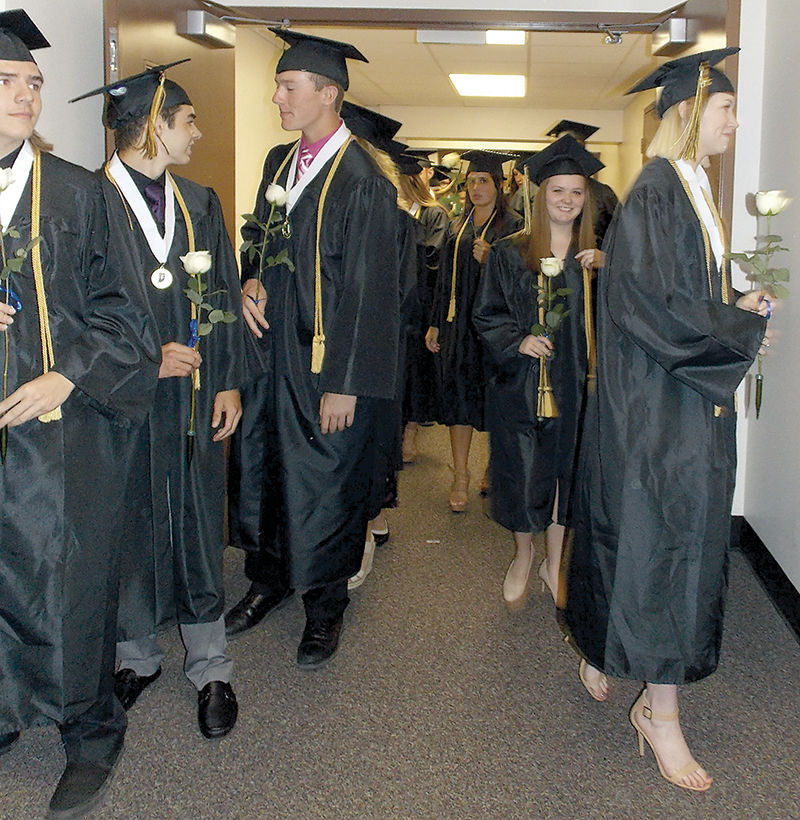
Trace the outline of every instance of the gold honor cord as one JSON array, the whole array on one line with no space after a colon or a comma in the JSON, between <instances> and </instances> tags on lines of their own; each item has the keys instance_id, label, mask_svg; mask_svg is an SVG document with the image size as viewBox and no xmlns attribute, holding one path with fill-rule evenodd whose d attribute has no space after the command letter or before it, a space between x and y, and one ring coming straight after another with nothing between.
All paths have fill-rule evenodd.
<instances>
[{"instance_id":1,"label":"gold honor cord","mask_svg":"<svg viewBox=\"0 0 800 820\"><path fill-rule=\"evenodd\" d=\"M34 244L31 251L31 255L40 330L43 366L43 375L49 372L54 366L54 356L42 267L40 243L41 164L41 154L38 148L33 147L34 155L31 178L32 184L31 217L31 240ZM61 419L62 415L60 406L38 417L39 422L45 423Z\"/></svg>"},{"instance_id":2,"label":"gold honor cord","mask_svg":"<svg viewBox=\"0 0 800 820\"><path fill-rule=\"evenodd\" d=\"M473 207L458 233L455 241L452 267L450 296L446 321L451 322L454 320L456 311L456 293L457 271L458 252L462 235L467 226L473 218L475 208ZM483 240L496 214L495 208L485 224L479 238Z\"/></svg>"},{"instance_id":3,"label":"gold honor cord","mask_svg":"<svg viewBox=\"0 0 800 820\"><path fill-rule=\"evenodd\" d=\"M673 160L670 164L677 175L695 213L701 229L705 254L709 295L713 299L712 267L711 263L712 253L709 235L688 182L684 178L678 166ZM731 292L726 271L726 261L723 261L722 268L719 272L721 283L721 301L726 304L731 304ZM707 193L701 186L702 191L720 233L724 246L726 246L726 235L716 207ZM714 411L716 418L726 415L727 409L715 404ZM734 394L734 410L736 410L736 398Z\"/></svg>"},{"instance_id":4,"label":"gold honor cord","mask_svg":"<svg viewBox=\"0 0 800 820\"><path fill-rule=\"evenodd\" d=\"M559 414L546 365L548 358L542 354L539 358L540 367L539 372L539 381L537 397L537 419L556 418ZM545 328L545 307L544 303L545 281L544 273L538 272L539 299L538 312L539 324Z\"/></svg>"},{"instance_id":5,"label":"gold honor cord","mask_svg":"<svg viewBox=\"0 0 800 820\"><path fill-rule=\"evenodd\" d=\"M131 216L127 202L117 182L114 178L109 169L109 164L107 161L102 168L106 177L109 180L116 190L120 198L124 208L129 225L129 229L133 232L133 225Z\"/></svg>"},{"instance_id":6,"label":"gold honor cord","mask_svg":"<svg viewBox=\"0 0 800 820\"><path fill-rule=\"evenodd\" d=\"M314 316L314 335L312 343L311 372L317 374L321 372L325 351L325 339L323 326L322 303L321 273L320 241L324 203L332 179L343 157L346 150L353 138L349 136L339 149L326 178L320 195L317 214L315 249L315 293Z\"/></svg>"},{"instance_id":7,"label":"gold honor cord","mask_svg":"<svg viewBox=\"0 0 800 820\"><path fill-rule=\"evenodd\" d=\"M592 393L595 386L596 372L596 351L593 310L592 311L591 284L592 277L591 271L587 266L582 266L583 280L583 296L585 320L585 333L587 357L587 389Z\"/></svg>"}]
</instances>

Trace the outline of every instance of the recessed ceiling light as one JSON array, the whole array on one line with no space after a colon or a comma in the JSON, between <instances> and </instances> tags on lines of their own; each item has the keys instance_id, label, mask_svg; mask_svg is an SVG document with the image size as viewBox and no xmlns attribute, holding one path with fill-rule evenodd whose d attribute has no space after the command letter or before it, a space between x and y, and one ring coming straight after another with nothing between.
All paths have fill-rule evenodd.
<instances>
[{"instance_id":1,"label":"recessed ceiling light","mask_svg":"<svg viewBox=\"0 0 800 820\"><path fill-rule=\"evenodd\" d=\"M521 75L449 74L450 79L460 96L509 97L525 97L525 77Z\"/></svg>"},{"instance_id":2,"label":"recessed ceiling light","mask_svg":"<svg viewBox=\"0 0 800 820\"><path fill-rule=\"evenodd\" d=\"M526 41L526 32L515 30L486 30L486 44L503 45L524 45Z\"/></svg>"}]
</instances>

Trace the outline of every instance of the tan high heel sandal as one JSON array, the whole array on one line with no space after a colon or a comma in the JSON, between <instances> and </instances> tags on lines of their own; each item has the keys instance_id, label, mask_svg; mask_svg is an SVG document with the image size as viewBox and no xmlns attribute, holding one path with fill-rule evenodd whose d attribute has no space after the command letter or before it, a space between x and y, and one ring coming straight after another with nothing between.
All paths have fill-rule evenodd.
<instances>
[{"instance_id":1,"label":"tan high heel sandal","mask_svg":"<svg viewBox=\"0 0 800 820\"><path fill-rule=\"evenodd\" d=\"M593 689L591 683L586 675L587 661L583 658L579 665L579 679L586 690L595 701L604 702L609 698L607 694L603 696L598 696ZM607 678L605 674L603 674L599 680L598 678L598 683L604 680L607 682Z\"/></svg>"},{"instance_id":2,"label":"tan high heel sandal","mask_svg":"<svg viewBox=\"0 0 800 820\"><path fill-rule=\"evenodd\" d=\"M644 740L649 745L653 753L661 775L668 782L681 788L693 791L704 792L708 790L713 783L710 782L700 787L681 782L686 776L704 768L693 759L690 763L680 769L672 775L667 774L660 758L652 742L638 722L635 717L640 716L646 720L677 721L679 713L676 709L674 713L664 714L654 713L648 703L645 690L643 690L629 712L629 721L637 733L639 756L644 757Z\"/></svg>"},{"instance_id":3,"label":"tan high heel sandal","mask_svg":"<svg viewBox=\"0 0 800 820\"><path fill-rule=\"evenodd\" d=\"M455 473L453 483L450 490L449 497L449 506L453 512L463 512L466 508L468 497L468 489L470 477L469 471L466 473Z\"/></svg>"}]
</instances>

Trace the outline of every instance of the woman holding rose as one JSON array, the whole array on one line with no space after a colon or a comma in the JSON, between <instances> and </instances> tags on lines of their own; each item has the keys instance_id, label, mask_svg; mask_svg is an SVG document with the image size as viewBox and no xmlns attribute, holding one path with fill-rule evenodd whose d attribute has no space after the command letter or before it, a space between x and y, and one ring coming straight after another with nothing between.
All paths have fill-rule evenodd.
<instances>
[{"instance_id":1,"label":"woman holding rose","mask_svg":"<svg viewBox=\"0 0 800 820\"><path fill-rule=\"evenodd\" d=\"M557 601L563 536L569 517L575 458L579 439L589 358L584 307L585 282L589 282L584 270L599 267L603 254L596 249L587 179L604 166L570 136L565 136L525 162L530 176L540 188L534 200L530 236L521 233L496 244L489 253L486 269L475 303L472 319L494 364L487 391L487 426L490 433L491 515L514 534L516 553L503 583L503 598L511 604L524 597L533 558L532 533L545 532L547 555L538 573ZM549 378L558 414L548 418L539 403L541 379Z\"/></svg>"},{"instance_id":2,"label":"woman holding rose","mask_svg":"<svg viewBox=\"0 0 800 820\"><path fill-rule=\"evenodd\" d=\"M712 66L739 49L732 48L696 54L667 62L631 90L663 89L656 108L661 124L647 152L651 156L610 227L604 246L608 258L599 279L597 321L598 384L587 408L568 578L567 621L583 657L581 676L595 692L605 694L608 674L646 683L628 714L642 755L645 741L652 749L662 777L684 790L707 791L713 780L691 754L678 719L678 686L709 676L718 665L727 582L728 551L736 459L736 388L757 356L770 346L770 294L756 290L742 295L733 292L725 259L724 233L703 166L708 157L725 152L737 128L734 88L727 76Z\"/></svg>"}]
</instances>

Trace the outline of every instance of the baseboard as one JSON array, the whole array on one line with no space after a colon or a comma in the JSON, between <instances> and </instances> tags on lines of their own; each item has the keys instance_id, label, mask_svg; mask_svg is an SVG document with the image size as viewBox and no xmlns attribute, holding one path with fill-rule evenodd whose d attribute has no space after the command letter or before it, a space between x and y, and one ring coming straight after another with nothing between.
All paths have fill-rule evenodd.
<instances>
[{"instance_id":1,"label":"baseboard","mask_svg":"<svg viewBox=\"0 0 800 820\"><path fill-rule=\"evenodd\" d=\"M749 523L741 516L732 516L731 542L732 548L737 548L744 554L773 604L794 634L800 643L800 595Z\"/></svg>"}]
</instances>

